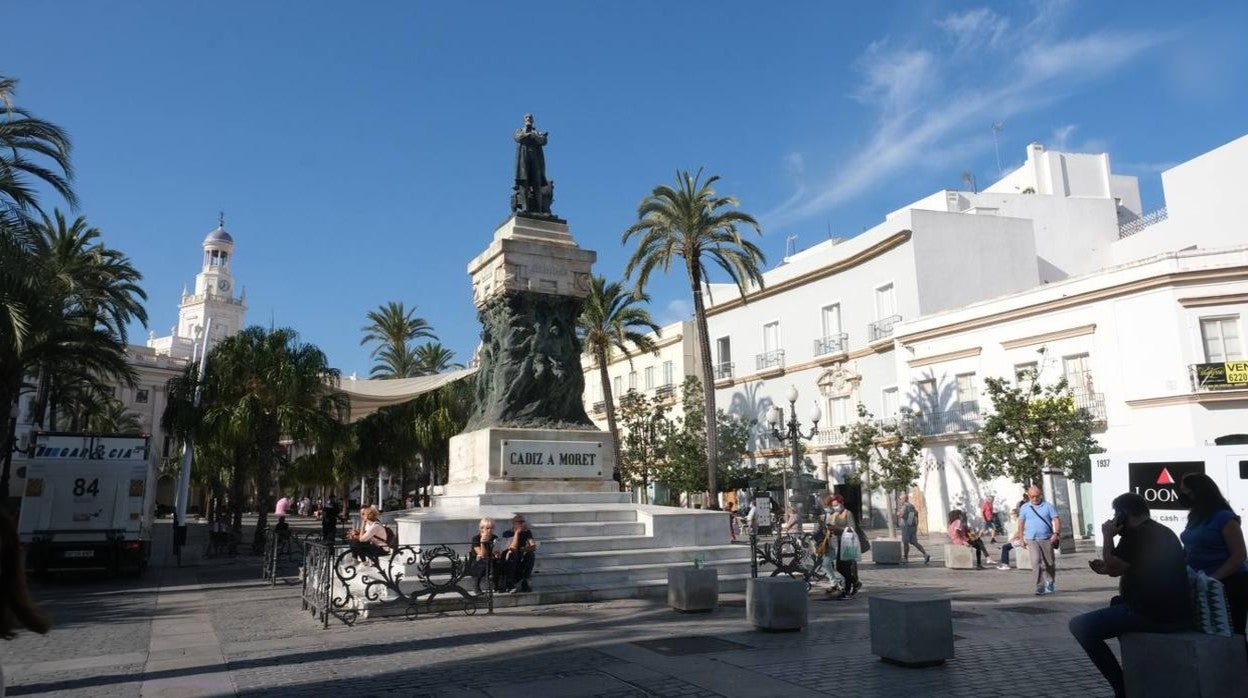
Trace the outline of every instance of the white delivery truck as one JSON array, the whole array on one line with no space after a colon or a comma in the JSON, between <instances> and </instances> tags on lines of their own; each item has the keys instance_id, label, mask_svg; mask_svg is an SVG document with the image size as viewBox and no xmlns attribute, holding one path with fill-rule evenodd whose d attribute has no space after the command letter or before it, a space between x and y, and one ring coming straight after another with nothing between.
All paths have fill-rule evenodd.
<instances>
[{"instance_id":1,"label":"white delivery truck","mask_svg":"<svg viewBox=\"0 0 1248 698\"><path fill-rule=\"evenodd\" d=\"M37 433L31 446L32 456L26 467L26 477L19 518L19 539L27 551L28 569L40 575L67 569L102 569L112 573L141 573L146 566L150 551L155 472L149 455L149 436L66 433Z\"/></svg>"},{"instance_id":2,"label":"white delivery truck","mask_svg":"<svg viewBox=\"0 0 1248 698\"><path fill-rule=\"evenodd\" d=\"M1092 471L1094 530L1098 546L1102 543L1100 525L1112 517L1112 501L1121 494L1131 492L1141 495L1149 504L1152 518L1180 534L1186 525L1188 510L1179 503L1178 490L1182 477L1190 473L1204 473L1217 483L1223 494L1241 518L1248 518L1248 445L1233 445L1099 453L1092 456Z\"/></svg>"}]
</instances>

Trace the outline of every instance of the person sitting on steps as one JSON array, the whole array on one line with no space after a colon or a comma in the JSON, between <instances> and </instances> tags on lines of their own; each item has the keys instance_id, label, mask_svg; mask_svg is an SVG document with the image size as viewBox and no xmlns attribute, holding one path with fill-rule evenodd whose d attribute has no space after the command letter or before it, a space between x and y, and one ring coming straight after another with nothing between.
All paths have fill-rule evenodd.
<instances>
[{"instance_id":1,"label":"person sitting on steps","mask_svg":"<svg viewBox=\"0 0 1248 698\"><path fill-rule=\"evenodd\" d=\"M467 574L473 578L475 591L479 594L484 593L482 583L488 576L491 584L491 589L498 590L504 573L504 566L500 560L500 552L495 549L495 543L499 537L494 534L495 520L489 517L484 517L479 521L478 532L471 540Z\"/></svg>"},{"instance_id":2,"label":"person sitting on steps","mask_svg":"<svg viewBox=\"0 0 1248 698\"><path fill-rule=\"evenodd\" d=\"M504 539L510 539L507 546L500 552L505 574L505 593L530 592L531 588L529 581L535 565L535 556L537 544L522 514L516 514L511 521L512 529L503 534Z\"/></svg>"}]
</instances>

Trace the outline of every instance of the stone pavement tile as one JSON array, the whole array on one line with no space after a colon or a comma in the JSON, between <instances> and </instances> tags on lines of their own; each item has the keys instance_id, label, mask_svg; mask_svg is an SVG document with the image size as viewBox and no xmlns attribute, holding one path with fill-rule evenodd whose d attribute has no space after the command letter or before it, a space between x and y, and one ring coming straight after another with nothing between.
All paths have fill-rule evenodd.
<instances>
[{"instance_id":1,"label":"stone pavement tile","mask_svg":"<svg viewBox=\"0 0 1248 698\"><path fill-rule=\"evenodd\" d=\"M761 695L783 695L787 698L818 695L815 691L803 690L798 686L777 677L770 681L756 673L745 671L733 665L719 662L708 656L666 657L642 648L627 644L618 644L602 647L601 651L617 659L641 665L654 671L668 674L700 688L725 695L730 695L743 686L749 685Z\"/></svg>"},{"instance_id":2,"label":"stone pavement tile","mask_svg":"<svg viewBox=\"0 0 1248 698\"><path fill-rule=\"evenodd\" d=\"M555 679L541 679L523 682L507 683L490 686L484 689L484 693L491 698L529 698L540 695L544 698L577 698L583 696L595 696L623 691L637 690L627 684L600 673L592 673L583 675L567 676Z\"/></svg>"},{"instance_id":3,"label":"stone pavement tile","mask_svg":"<svg viewBox=\"0 0 1248 698\"><path fill-rule=\"evenodd\" d=\"M146 660L147 654L142 652L121 653L123 654L102 655L20 664L6 665L6 671L12 676L27 674L56 673L74 673L87 669L101 669L114 667L119 665L140 664Z\"/></svg>"}]
</instances>

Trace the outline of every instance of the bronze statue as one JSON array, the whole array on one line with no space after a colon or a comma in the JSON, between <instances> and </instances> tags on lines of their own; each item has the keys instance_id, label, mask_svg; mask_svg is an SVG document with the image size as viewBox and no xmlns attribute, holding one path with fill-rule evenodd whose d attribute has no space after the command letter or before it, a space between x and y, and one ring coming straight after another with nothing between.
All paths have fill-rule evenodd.
<instances>
[{"instance_id":1,"label":"bronze statue","mask_svg":"<svg viewBox=\"0 0 1248 698\"><path fill-rule=\"evenodd\" d=\"M551 211L553 196L554 182L546 177L543 147L548 142L548 133L534 129L532 113L524 116L524 126L515 131L514 138L517 144L514 184L511 203L512 212L548 218L554 217Z\"/></svg>"}]
</instances>

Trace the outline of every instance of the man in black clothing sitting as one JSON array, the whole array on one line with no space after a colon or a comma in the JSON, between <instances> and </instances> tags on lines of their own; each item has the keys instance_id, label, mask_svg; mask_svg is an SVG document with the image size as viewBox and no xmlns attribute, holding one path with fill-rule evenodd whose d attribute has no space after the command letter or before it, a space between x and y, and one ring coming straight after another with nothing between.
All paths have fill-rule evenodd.
<instances>
[{"instance_id":1,"label":"man in black clothing sitting","mask_svg":"<svg viewBox=\"0 0 1248 698\"><path fill-rule=\"evenodd\" d=\"M523 515L517 513L511 520L511 530L504 533L502 538L510 540L501 553L505 572L505 590L510 593L531 591L529 580L535 564L535 554L537 545Z\"/></svg>"},{"instance_id":2,"label":"man in black clothing sitting","mask_svg":"<svg viewBox=\"0 0 1248 698\"><path fill-rule=\"evenodd\" d=\"M1191 629L1191 613L1184 551L1178 537L1166 527L1152 520L1146 501L1136 493L1119 495L1113 502L1114 517L1102 525L1104 542L1101 558L1089 561L1090 568L1098 574L1120 578L1120 595L1115 597L1109 607L1075 617L1068 623L1071 632L1113 688L1116 696L1125 696L1122 668L1105 641L1131 632L1177 632ZM1114 536L1121 536L1118 545L1114 547Z\"/></svg>"}]
</instances>

